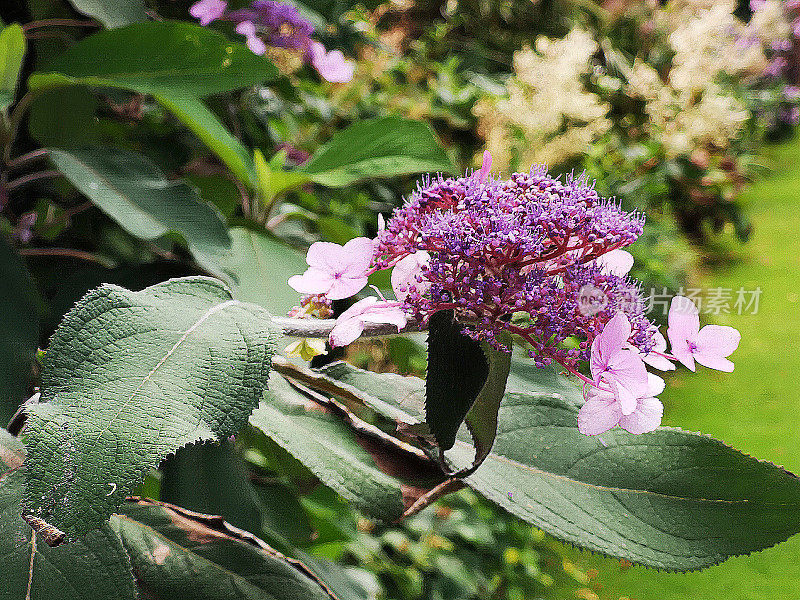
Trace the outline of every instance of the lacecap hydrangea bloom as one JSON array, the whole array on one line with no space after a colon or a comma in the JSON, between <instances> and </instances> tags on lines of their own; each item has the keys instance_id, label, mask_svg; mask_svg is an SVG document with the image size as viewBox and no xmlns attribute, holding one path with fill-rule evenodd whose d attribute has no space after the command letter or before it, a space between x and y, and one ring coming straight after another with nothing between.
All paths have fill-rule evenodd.
<instances>
[{"instance_id":1,"label":"lacecap hydrangea bloom","mask_svg":"<svg viewBox=\"0 0 800 600\"><path fill-rule=\"evenodd\" d=\"M204 26L218 20L235 23L235 32L244 36L248 47L254 54L263 55L267 50L267 46L299 50L324 79L333 82L347 82L351 80L354 72L354 63L346 59L340 50L327 51L323 45L310 37L315 31L314 25L302 16L296 7L288 3L271 0L254 0L249 7L229 11L226 0L201 0L190 7L189 12Z\"/></svg>"},{"instance_id":2,"label":"lacecap hydrangea bloom","mask_svg":"<svg viewBox=\"0 0 800 600\"><path fill-rule=\"evenodd\" d=\"M740 334L731 327L707 326L700 330L696 307L685 298L676 298L670 311L668 332L673 354L667 354L666 339L646 316L638 284L627 275L634 261L622 248L632 244L643 231L644 215L624 211L618 203L601 197L584 177L552 178L541 165L501 181L490 176L491 156L486 152L481 170L459 178L426 177L413 195L384 222L381 216L376 239L358 238L342 246L321 241L311 246L307 258L309 270L288 280L296 291L339 299L357 293L367 286L367 277L378 270L392 269L391 280L396 301L371 296L359 301L339 317L328 339L332 346L345 345L359 337L367 324L386 323L400 330L411 320L424 326L434 313L449 310L463 327L463 334L507 352L499 337L511 333L526 344L529 356L540 368L556 362L583 382L586 401L579 414L578 429L593 436L618 425L635 434L653 430L661 423L662 405L656 397L664 387L662 379L647 372L647 365L660 370L673 369L675 359L693 370L695 362L729 372L734 366L727 358L737 347Z\"/></svg>"}]
</instances>

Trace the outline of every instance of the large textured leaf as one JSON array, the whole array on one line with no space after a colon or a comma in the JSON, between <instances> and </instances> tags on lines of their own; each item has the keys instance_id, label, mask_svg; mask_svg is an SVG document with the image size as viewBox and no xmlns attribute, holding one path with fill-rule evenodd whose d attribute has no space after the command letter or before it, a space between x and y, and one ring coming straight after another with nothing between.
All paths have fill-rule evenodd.
<instances>
[{"instance_id":1,"label":"large textured leaf","mask_svg":"<svg viewBox=\"0 0 800 600\"><path fill-rule=\"evenodd\" d=\"M211 149L230 170L233 175L250 188L256 188L256 177L253 159L247 149L222 123L208 108L201 99L162 93L155 98L188 127L195 135Z\"/></svg>"},{"instance_id":2,"label":"large textured leaf","mask_svg":"<svg viewBox=\"0 0 800 600\"><path fill-rule=\"evenodd\" d=\"M582 405L584 401L581 388L574 377L571 381L559 372L560 366L556 365L543 368L536 367L533 361L522 352L517 350L513 353L510 370L506 388L507 391L542 394L557 394L565 400L577 406Z\"/></svg>"},{"instance_id":3,"label":"large textured leaf","mask_svg":"<svg viewBox=\"0 0 800 600\"><path fill-rule=\"evenodd\" d=\"M270 236L244 227L233 227L229 231L232 241L231 251L197 257L201 264L211 272L222 274L238 299L260 305L276 315L285 315L291 308L299 303L300 295L288 286L287 281L291 276L304 272L307 268L303 254Z\"/></svg>"},{"instance_id":4,"label":"large textured leaf","mask_svg":"<svg viewBox=\"0 0 800 600\"><path fill-rule=\"evenodd\" d=\"M50 156L56 166L78 189L131 234L146 240L156 239L171 231L179 232L186 240L192 251L206 254L222 252L230 248L230 239L221 216L215 208L201 200L194 189L184 182L167 180L157 166L144 156L127 150L107 148L89 148L78 150L50 150Z\"/></svg>"},{"instance_id":5,"label":"large textured leaf","mask_svg":"<svg viewBox=\"0 0 800 600\"><path fill-rule=\"evenodd\" d=\"M426 422L442 450L448 450L453 446L458 430L487 380L489 373L489 364L480 343L462 333L462 325L453 319L453 311L440 311L432 316L429 321L428 348L428 366L426 380L426 397L425 406Z\"/></svg>"},{"instance_id":6,"label":"large textured leaf","mask_svg":"<svg viewBox=\"0 0 800 600\"><path fill-rule=\"evenodd\" d=\"M18 23L0 28L0 111L5 111L14 100L20 71L26 48L26 42L23 30Z\"/></svg>"},{"instance_id":7,"label":"large textured leaf","mask_svg":"<svg viewBox=\"0 0 800 600\"><path fill-rule=\"evenodd\" d=\"M30 275L16 252L8 243L4 236L0 235L0 306L0 384L0 423L6 424L19 405L25 398L27 385L31 375L33 361L38 344L39 330L39 318L36 303L36 293Z\"/></svg>"},{"instance_id":8,"label":"large textured leaf","mask_svg":"<svg viewBox=\"0 0 800 600\"><path fill-rule=\"evenodd\" d=\"M397 520L426 490L442 480L430 464L408 452L399 452L382 441L380 437L365 435L349 427L339 418L291 387L283 377L273 372L264 400L252 415L250 422L301 462L321 480L363 512L388 521Z\"/></svg>"},{"instance_id":9,"label":"large textured leaf","mask_svg":"<svg viewBox=\"0 0 800 600\"><path fill-rule=\"evenodd\" d=\"M773 465L742 454L709 437L666 427L637 437L618 428L596 437L581 435L576 428L577 407L557 396L510 393L505 398L500 411L500 425L494 448L482 465L466 481L472 488L505 509L557 537L579 546L650 566L681 571L707 567L732 556L766 548L800 531L800 479ZM454 457L458 466L467 466L471 460L471 447L467 440L459 440L449 456Z\"/></svg>"},{"instance_id":10,"label":"large textured leaf","mask_svg":"<svg viewBox=\"0 0 800 600\"><path fill-rule=\"evenodd\" d=\"M29 88L34 91L49 87L77 84L130 89L141 93L164 94L170 97L202 97L253 85L269 80L277 74L277 70L266 58L253 54L244 44L232 42L216 31L190 23L171 21L136 23L117 29L101 31L78 42L47 66L46 72L33 73L28 81Z\"/></svg>"},{"instance_id":11,"label":"large textured leaf","mask_svg":"<svg viewBox=\"0 0 800 600\"><path fill-rule=\"evenodd\" d=\"M281 555L253 536L230 526L219 518L190 512L173 506L142 501L124 505L120 514L112 519L111 525L119 534L130 556L138 584L145 597L151 600L172 600L176 598L191 598L195 600L331 600L333 596L322 581L300 562Z\"/></svg>"},{"instance_id":12,"label":"large textured leaf","mask_svg":"<svg viewBox=\"0 0 800 600\"><path fill-rule=\"evenodd\" d=\"M75 9L82 13L95 18L108 28L116 28L147 19L145 0L69 0Z\"/></svg>"},{"instance_id":13,"label":"large textured leaf","mask_svg":"<svg viewBox=\"0 0 800 600\"><path fill-rule=\"evenodd\" d=\"M175 279L134 293L110 284L89 293L68 313L51 341L42 372L42 399L46 402L31 409L24 439L28 452L26 475L27 511L74 537L100 526L153 467L184 444L229 437L244 424L266 387L273 345L270 317L262 308L236 301L221 283L207 278Z\"/></svg>"},{"instance_id":14,"label":"large textured leaf","mask_svg":"<svg viewBox=\"0 0 800 600\"><path fill-rule=\"evenodd\" d=\"M333 187L345 186L362 179L377 177L387 177L414 173L439 171L451 173L456 170L427 123L389 116L361 121L335 134L330 141L316 152L300 170L310 175L312 180L320 184Z\"/></svg>"},{"instance_id":15,"label":"large textured leaf","mask_svg":"<svg viewBox=\"0 0 800 600\"><path fill-rule=\"evenodd\" d=\"M33 531L21 517L21 502L23 494L23 479L21 470L6 474L7 468L18 468L24 458L21 444L4 430L0 429L0 538L0 600L49 600L56 598L63 600L133 600L135 593L130 564L117 536L106 526L73 544L51 549L39 537L33 542Z\"/></svg>"}]
</instances>

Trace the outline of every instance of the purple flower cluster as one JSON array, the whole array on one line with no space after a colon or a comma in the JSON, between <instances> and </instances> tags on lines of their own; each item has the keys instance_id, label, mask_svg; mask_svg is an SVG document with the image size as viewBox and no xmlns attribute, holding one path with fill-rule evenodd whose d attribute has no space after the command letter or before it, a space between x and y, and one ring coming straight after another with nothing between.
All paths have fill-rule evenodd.
<instances>
[{"instance_id":1,"label":"purple flower cluster","mask_svg":"<svg viewBox=\"0 0 800 600\"><path fill-rule=\"evenodd\" d=\"M345 82L352 80L354 64L346 59L339 50L328 52L321 43L310 39L315 29L312 23L303 18L295 6L274 0L254 0L249 7L229 11L225 0L201 0L190 7L189 13L204 26L216 20L228 21L236 24L235 31L246 38L247 45L254 54L264 54L268 46L293 49L300 51L326 81Z\"/></svg>"},{"instance_id":2,"label":"purple flower cluster","mask_svg":"<svg viewBox=\"0 0 800 600\"><path fill-rule=\"evenodd\" d=\"M439 310L453 309L469 336L496 344L499 332L508 330L525 338L532 345L531 355L542 366L554 360L574 369L579 361L588 359L588 346L602 327L619 309L626 313L635 329L634 342L643 351L650 350L651 324L644 315L638 288L626 278L612 273L594 261L608 252L629 245L642 233L643 216L624 212L618 204L602 199L583 177L568 177L565 182L548 175L544 167L535 167L528 173L516 173L507 181L482 180L477 176L425 181L404 207L397 210L376 239L375 267L384 269L421 250L431 256L410 287L404 302L413 316L423 321ZM595 290L599 305L588 307L580 290ZM566 348L563 343L572 336L581 339L580 348ZM523 325L511 317L518 313L527 313Z\"/></svg>"},{"instance_id":3,"label":"purple flower cluster","mask_svg":"<svg viewBox=\"0 0 800 600\"><path fill-rule=\"evenodd\" d=\"M288 280L295 291L338 299L349 297L366 287L369 274L389 267L396 302L367 296L339 317L328 339L332 345L347 345L361 335L367 324L391 324L400 330L411 317L424 325L437 311L452 310L465 334L508 352L498 336L510 333L529 343L529 355L540 368L555 361L584 382L587 401L579 416L579 430L592 436L618 424L636 434L659 426L663 407L655 396L663 389L663 381L646 371L646 364L661 370L674 369L673 359L693 369L696 361L712 368L730 371L734 366L727 358L737 347L740 335L731 327L706 326L701 331L696 308L690 303L672 303L669 333L673 354L666 354L666 339L646 317L638 285L626 276L634 261L622 248L632 244L643 231L644 216L626 212L617 203L602 198L583 176L556 179L540 165L502 181L488 177L492 158L486 153L481 171L460 178L427 177L403 207L396 209L387 223L380 218L377 238L357 238L342 246L325 242L314 243L307 254L308 271ZM579 370L587 362L590 366L591 378Z\"/></svg>"}]
</instances>

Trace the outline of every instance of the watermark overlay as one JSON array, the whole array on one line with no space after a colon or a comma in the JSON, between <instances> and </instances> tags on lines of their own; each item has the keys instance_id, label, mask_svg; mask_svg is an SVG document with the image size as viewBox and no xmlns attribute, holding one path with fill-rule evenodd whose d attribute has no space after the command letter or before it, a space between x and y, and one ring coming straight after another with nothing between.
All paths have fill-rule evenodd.
<instances>
[{"instance_id":1,"label":"watermark overlay","mask_svg":"<svg viewBox=\"0 0 800 600\"><path fill-rule=\"evenodd\" d=\"M762 292L760 287L749 289L742 287L737 289L731 288L713 287L711 288L682 288L673 293L666 288L651 288L649 294L645 295L644 302L644 308L645 314L658 314L667 315L673 296L683 296L692 301L697 308L699 313L716 315L723 314L753 315L758 314Z\"/></svg>"},{"instance_id":2,"label":"watermark overlay","mask_svg":"<svg viewBox=\"0 0 800 600\"><path fill-rule=\"evenodd\" d=\"M755 315L759 310L762 290L759 286L753 289L713 287L714 288L681 288L674 292L666 288L650 288L649 294L643 294L643 298L633 295L620 303L619 309L626 311L641 308L646 315L659 315L667 316L674 297L679 296L687 298L687 311L689 302L695 305L699 313L714 315L724 314ZM578 308L583 315L593 316L606 308L609 301L604 291L594 285L588 284L580 288L578 295ZM680 304L676 309L681 310Z\"/></svg>"}]
</instances>

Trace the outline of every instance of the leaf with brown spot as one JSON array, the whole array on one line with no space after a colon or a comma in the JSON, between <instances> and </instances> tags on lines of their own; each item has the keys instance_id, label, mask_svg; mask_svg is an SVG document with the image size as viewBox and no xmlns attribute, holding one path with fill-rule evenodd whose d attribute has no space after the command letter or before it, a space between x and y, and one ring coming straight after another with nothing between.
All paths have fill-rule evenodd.
<instances>
[{"instance_id":1,"label":"leaf with brown spot","mask_svg":"<svg viewBox=\"0 0 800 600\"><path fill-rule=\"evenodd\" d=\"M283 555L252 534L230 525L220 517L192 512L169 504L143 499L132 498L111 521L111 527L121 536L123 544L130 556L137 582L145 597L155 600L190 597L194 600L349 600L353 596L342 598L315 574L315 570L299 560Z\"/></svg>"}]
</instances>

